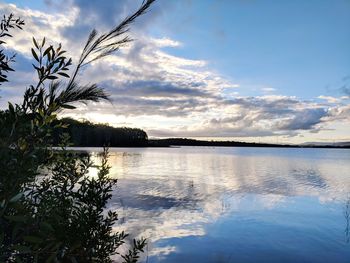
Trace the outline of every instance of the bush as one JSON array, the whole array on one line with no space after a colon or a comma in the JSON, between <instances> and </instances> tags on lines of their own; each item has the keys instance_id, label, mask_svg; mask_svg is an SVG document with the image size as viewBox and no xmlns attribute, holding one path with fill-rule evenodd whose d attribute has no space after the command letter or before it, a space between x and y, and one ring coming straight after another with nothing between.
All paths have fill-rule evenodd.
<instances>
[{"instance_id":1,"label":"bush","mask_svg":"<svg viewBox=\"0 0 350 263\"><path fill-rule=\"evenodd\" d=\"M53 150L52 145L52 134L58 129L62 129L64 125L57 120L57 115L61 109L75 109L74 103L105 100L109 97L98 85L82 85L77 80L78 73L82 67L95 60L111 54L131 39L123 36L131 23L148 9L155 0L146 0L138 10L109 32L98 36L94 29L90 35L77 64L71 75L67 73L72 65L72 60L65 57L61 46L46 45L46 40L38 41L34 37L32 53L36 63L34 67L38 76L38 84L29 86L25 91L23 101L19 104L9 104L8 108L0 113L0 262L112 262L111 257L123 243L127 236L124 232L114 233L112 227L117 219L117 213L104 210L117 181L108 176L109 168L107 164L108 150L104 150L97 178L93 178L88 175L89 168L93 165L89 156L67 151L66 147L69 143L67 136L62 135L60 142L61 150ZM11 36L9 32L24 27L24 21L11 15L1 20L0 44L5 43L3 39ZM123 262L136 262L146 243L143 239L134 241L130 250L124 255L119 255ZM14 61L14 56L7 56L0 50L0 84L7 81L7 73L13 70L11 65ZM58 81L64 78L68 81Z\"/></svg>"}]
</instances>

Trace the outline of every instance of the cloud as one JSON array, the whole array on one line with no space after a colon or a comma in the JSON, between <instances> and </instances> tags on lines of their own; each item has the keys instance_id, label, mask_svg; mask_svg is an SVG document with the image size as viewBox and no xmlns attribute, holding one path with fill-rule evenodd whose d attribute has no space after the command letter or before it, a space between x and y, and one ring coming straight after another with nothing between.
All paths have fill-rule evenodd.
<instances>
[{"instance_id":1,"label":"cloud","mask_svg":"<svg viewBox=\"0 0 350 263\"><path fill-rule=\"evenodd\" d=\"M263 92L267 93L271 93L276 91L276 89L271 87L265 87L261 89Z\"/></svg>"},{"instance_id":2,"label":"cloud","mask_svg":"<svg viewBox=\"0 0 350 263\"><path fill-rule=\"evenodd\" d=\"M328 113L326 109L320 108L310 108L312 109L307 109L296 111L298 112L293 112L292 116L286 119L281 121L278 126L278 129L283 130L309 130L314 129L316 125L320 124L322 122L322 118L327 116Z\"/></svg>"},{"instance_id":3,"label":"cloud","mask_svg":"<svg viewBox=\"0 0 350 263\"><path fill-rule=\"evenodd\" d=\"M213 97L213 95L206 91L198 89L198 87L203 86L203 83L180 83L162 82L158 80L138 80L134 81L127 81L121 84L120 88L117 83L113 82L109 82L110 89L114 89L114 94L112 95L112 99L120 94L131 96L144 97L172 98L185 97L202 97L200 98L209 97Z\"/></svg>"},{"instance_id":4,"label":"cloud","mask_svg":"<svg viewBox=\"0 0 350 263\"><path fill-rule=\"evenodd\" d=\"M317 97L322 100L326 100L328 103L333 104L337 104L343 102L345 100L349 99L349 96L343 96L339 97L327 96L321 95Z\"/></svg>"},{"instance_id":5,"label":"cloud","mask_svg":"<svg viewBox=\"0 0 350 263\"><path fill-rule=\"evenodd\" d=\"M315 133L326 129L327 124L337 121L349 119L350 111L348 103L348 96L334 97L320 95L318 99L324 100L328 103L318 103L311 100L307 101L291 96L272 95L243 97L236 91L233 96L227 96L228 92L238 87L243 90L244 86L234 83L213 70L209 62L199 59L191 59L172 53L172 49L185 48L185 44L165 36L160 38L148 35L146 29L150 21L161 15L169 6L157 3L152 10L152 15L147 14L140 18L141 23L136 23L131 33L136 40L116 54L83 69L79 77L82 83L98 83L110 93L113 104L105 103L93 103L86 106L80 106L76 111L66 111L63 115L78 118L86 118L96 122L107 120L114 125L129 123L133 126L146 129L150 136L207 137L295 136L305 132ZM66 2L64 13L44 13L39 11L19 8L14 5L0 4L5 13L13 13L24 18L27 24L24 31L9 40L9 44L18 54L19 65L29 65L20 67L18 71L11 75L11 88L2 85L0 106L4 107L8 100L19 101L19 96L26 86L35 82L35 76L31 69L30 51L32 34L40 37L49 36L49 40L55 43L62 42L64 47L68 47L75 61L79 55L81 46L90 30L95 27L101 30L109 29L119 22L132 10L136 10L139 2L128 0L111 2L107 5L102 5L96 1L88 1L73 0ZM275 93L276 89L264 86L261 90L267 94ZM49 1L47 5L54 5L59 2ZM347 89L343 88L345 95Z\"/></svg>"},{"instance_id":6,"label":"cloud","mask_svg":"<svg viewBox=\"0 0 350 263\"><path fill-rule=\"evenodd\" d=\"M334 107L330 109L330 114L328 120L329 121L341 120L350 121L350 106L349 104L347 105L340 106L338 107Z\"/></svg>"},{"instance_id":7,"label":"cloud","mask_svg":"<svg viewBox=\"0 0 350 263\"><path fill-rule=\"evenodd\" d=\"M165 136L202 137L208 137L208 133L212 137L245 137L281 135L293 136L297 135L300 130L313 131L318 129L326 120L326 118L331 118L332 114L326 109L314 103L301 101L293 97L277 96L263 96L261 97L242 97L230 100L223 100L217 103L216 108L223 107L224 111L217 117L205 120L198 124L191 127L179 127L179 129L171 129L160 131L152 130L156 136ZM339 116L340 112L333 115Z\"/></svg>"},{"instance_id":8,"label":"cloud","mask_svg":"<svg viewBox=\"0 0 350 263\"><path fill-rule=\"evenodd\" d=\"M17 52L30 57L30 49L32 46L32 38L33 36L40 39L46 36L50 39L50 42L56 42L54 43L65 42L65 37L59 33L61 29L72 25L74 18L76 14L75 10L71 10L63 14L57 13L53 14L49 14L42 12L30 9L25 9L19 8L15 5L11 4L0 3L0 8L4 14L8 14L13 13L16 17L20 17L25 20L25 26L23 31L18 31L15 33L13 38L7 38L5 47L10 48Z\"/></svg>"},{"instance_id":9,"label":"cloud","mask_svg":"<svg viewBox=\"0 0 350 263\"><path fill-rule=\"evenodd\" d=\"M180 41L175 41L171 39L163 37L163 38L156 39L156 38L151 39L156 45L157 46L161 48L162 47L178 47L182 46L182 43L178 42Z\"/></svg>"},{"instance_id":10,"label":"cloud","mask_svg":"<svg viewBox=\"0 0 350 263\"><path fill-rule=\"evenodd\" d=\"M141 0L128 0L108 1L108 5L97 0L91 0L87 1L83 0L71 0L64 2L67 8L72 9L77 11L77 14L74 19L72 25L66 27L61 30L62 34L69 39L75 42L85 41L86 37L90 32L94 28L100 31L108 30L120 23L123 19L137 10L141 5L143 1ZM136 35L143 34L155 21L159 17L166 13L166 10L169 10L173 4L169 2L165 4L164 1L158 1L150 7L150 11L153 15L145 15L137 20L133 25L131 29L132 32L136 32Z\"/></svg>"}]
</instances>

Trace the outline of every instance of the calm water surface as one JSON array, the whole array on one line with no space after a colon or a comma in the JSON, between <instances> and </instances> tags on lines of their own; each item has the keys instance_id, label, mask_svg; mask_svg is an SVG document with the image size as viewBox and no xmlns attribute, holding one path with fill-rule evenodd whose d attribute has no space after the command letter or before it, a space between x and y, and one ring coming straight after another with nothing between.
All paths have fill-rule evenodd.
<instances>
[{"instance_id":1,"label":"calm water surface","mask_svg":"<svg viewBox=\"0 0 350 263\"><path fill-rule=\"evenodd\" d=\"M149 244L143 262L155 263L160 262L325 262L350 262L350 225L350 149L310 149L180 147L182 148L110 148L111 175L120 179L109 208L118 210L120 218L118 227L127 231L138 237L142 236L148 238ZM96 153L99 149L90 147L89 152Z\"/></svg>"}]
</instances>

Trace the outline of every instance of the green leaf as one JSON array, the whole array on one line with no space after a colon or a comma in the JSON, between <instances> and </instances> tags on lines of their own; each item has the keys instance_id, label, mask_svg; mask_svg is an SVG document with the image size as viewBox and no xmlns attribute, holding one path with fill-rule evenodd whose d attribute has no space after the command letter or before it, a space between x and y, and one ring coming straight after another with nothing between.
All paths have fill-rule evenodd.
<instances>
[{"instance_id":1,"label":"green leaf","mask_svg":"<svg viewBox=\"0 0 350 263\"><path fill-rule=\"evenodd\" d=\"M9 102L8 101L9 107L9 111L12 113L14 113L15 109L14 111L14 106Z\"/></svg>"},{"instance_id":2,"label":"green leaf","mask_svg":"<svg viewBox=\"0 0 350 263\"><path fill-rule=\"evenodd\" d=\"M39 60L38 56L34 50L35 49L31 48L31 51L34 58L39 62Z\"/></svg>"},{"instance_id":3,"label":"green leaf","mask_svg":"<svg viewBox=\"0 0 350 263\"><path fill-rule=\"evenodd\" d=\"M7 33L3 33L2 36L5 36L12 37L12 35Z\"/></svg>"},{"instance_id":4,"label":"green leaf","mask_svg":"<svg viewBox=\"0 0 350 263\"><path fill-rule=\"evenodd\" d=\"M32 65L36 70L40 70L41 69L33 64Z\"/></svg>"},{"instance_id":5,"label":"green leaf","mask_svg":"<svg viewBox=\"0 0 350 263\"><path fill-rule=\"evenodd\" d=\"M62 108L69 109L73 109L77 108L71 105L65 104L61 106Z\"/></svg>"},{"instance_id":6,"label":"green leaf","mask_svg":"<svg viewBox=\"0 0 350 263\"><path fill-rule=\"evenodd\" d=\"M50 46L44 51L43 56L45 56L49 53L52 48L52 46Z\"/></svg>"},{"instance_id":7,"label":"green leaf","mask_svg":"<svg viewBox=\"0 0 350 263\"><path fill-rule=\"evenodd\" d=\"M42 41L41 47L43 47L45 44L45 36Z\"/></svg>"},{"instance_id":8,"label":"green leaf","mask_svg":"<svg viewBox=\"0 0 350 263\"><path fill-rule=\"evenodd\" d=\"M33 42L36 48L39 49L39 47L34 37L32 38L33 40Z\"/></svg>"},{"instance_id":9,"label":"green leaf","mask_svg":"<svg viewBox=\"0 0 350 263\"><path fill-rule=\"evenodd\" d=\"M67 74L63 72L58 72L60 73L56 73L67 78L71 77Z\"/></svg>"}]
</instances>

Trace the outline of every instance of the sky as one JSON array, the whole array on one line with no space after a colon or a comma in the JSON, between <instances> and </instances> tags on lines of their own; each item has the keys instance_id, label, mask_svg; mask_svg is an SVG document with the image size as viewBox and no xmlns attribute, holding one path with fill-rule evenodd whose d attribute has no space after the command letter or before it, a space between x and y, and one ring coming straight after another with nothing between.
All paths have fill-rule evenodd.
<instances>
[{"instance_id":1,"label":"sky","mask_svg":"<svg viewBox=\"0 0 350 263\"><path fill-rule=\"evenodd\" d=\"M149 11L133 24L129 33L134 41L111 56L84 68L79 78L82 83L97 83L111 95L112 103L103 102L81 105L75 110L65 110L61 115L110 125L142 128L152 137L185 137L209 139L283 143L350 141L350 0L287 1L245 0L158 0ZM142 1L136 0L101 1L93 0L45 0L23 1L0 1L0 8L4 14L13 13L27 21L24 30L7 41L8 52L17 52L16 72L10 75L10 82L0 87L0 108L6 107L8 101L19 102L25 88L36 81L31 64L32 60L30 52L32 35L39 39L46 37L51 44L61 43L75 62L90 31L95 28L100 32L108 31L139 7Z\"/></svg>"}]
</instances>

